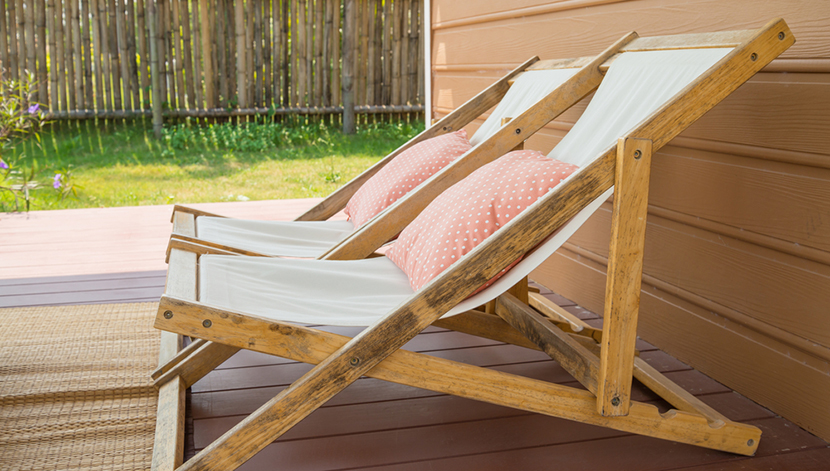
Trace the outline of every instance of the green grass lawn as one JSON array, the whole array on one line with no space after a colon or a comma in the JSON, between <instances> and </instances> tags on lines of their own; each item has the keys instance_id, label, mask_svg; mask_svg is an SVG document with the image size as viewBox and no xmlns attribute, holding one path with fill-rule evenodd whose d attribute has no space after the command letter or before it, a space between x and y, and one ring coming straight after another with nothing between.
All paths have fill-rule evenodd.
<instances>
[{"instance_id":1,"label":"green grass lawn","mask_svg":"<svg viewBox=\"0 0 830 471\"><path fill-rule=\"evenodd\" d=\"M338 129L315 124L284 125L275 123L239 125L227 124L204 126L183 124L166 128L163 140L154 140L151 128L145 124L118 124L105 127L88 123L43 130L40 146L34 138L13 149L3 150L2 158L14 168L30 168L33 161L37 163L36 179L42 186L33 192L32 210L273 199L324 197L423 129L423 125L407 123L363 125L354 136L343 135ZM70 175L69 181L77 188L77 196L63 198L51 187L55 172ZM0 197L0 210L13 210L10 195L5 191ZM11 174L5 184L16 178Z\"/></svg>"}]
</instances>

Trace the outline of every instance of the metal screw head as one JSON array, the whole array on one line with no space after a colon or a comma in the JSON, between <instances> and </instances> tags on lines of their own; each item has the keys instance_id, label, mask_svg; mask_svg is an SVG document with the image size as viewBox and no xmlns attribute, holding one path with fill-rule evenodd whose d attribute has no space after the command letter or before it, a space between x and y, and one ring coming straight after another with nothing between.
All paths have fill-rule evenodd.
<instances>
[{"instance_id":1,"label":"metal screw head","mask_svg":"<svg viewBox=\"0 0 830 471\"><path fill-rule=\"evenodd\" d=\"M164 312L163 315L165 319L170 319L174 316L173 315L172 311L168 310Z\"/></svg>"},{"instance_id":2,"label":"metal screw head","mask_svg":"<svg viewBox=\"0 0 830 471\"><path fill-rule=\"evenodd\" d=\"M754 441L753 439L749 439L747 442L747 446L752 446L754 445Z\"/></svg>"},{"instance_id":3,"label":"metal screw head","mask_svg":"<svg viewBox=\"0 0 830 471\"><path fill-rule=\"evenodd\" d=\"M360 359L356 357L350 359L350 365L353 366L358 366L360 363Z\"/></svg>"},{"instance_id":4,"label":"metal screw head","mask_svg":"<svg viewBox=\"0 0 830 471\"><path fill-rule=\"evenodd\" d=\"M612 406L616 407L620 405L621 402L619 397L616 396L612 398L611 401Z\"/></svg>"},{"instance_id":5,"label":"metal screw head","mask_svg":"<svg viewBox=\"0 0 830 471\"><path fill-rule=\"evenodd\" d=\"M752 53L750 57L751 61L756 61L758 57L757 53Z\"/></svg>"},{"instance_id":6,"label":"metal screw head","mask_svg":"<svg viewBox=\"0 0 830 471\"><path fill-rule=\"evenodd\" d=\"M203 321L202 325L206 328L210 328L212 325L212 321L207 319Z\"/></svg>"},{"instance_id":7,"label":"metal screw head","mask_svg":"<svg viewBox=\"0 0 830 471\"><path fill-rule=\"evenodd\" d=\"M779 32L778 34L778 38L779 40L783 40L785 37L785 33L783 32Z\"/></svg>"},{"instance_id":8,"label":"metal screw head","mask_svg":"<svg viewBox=\"0 0 830 471\"><path fill-rule=\"evenodd\" d=\"M636 150L634 153L634 158L638 160L642 157L642 152L640 150Z\"/></svg>"},{"instance_id":9,"label":"metal screw head","mask_svg":"<svg viewBox=\"0 0 830 471\"><path fill-rule=\"evenodd\" d=\"M515 132L517 135L521 133L521 129L519 128L518 127L515 131Z\"/></svg>"}]
</instances>

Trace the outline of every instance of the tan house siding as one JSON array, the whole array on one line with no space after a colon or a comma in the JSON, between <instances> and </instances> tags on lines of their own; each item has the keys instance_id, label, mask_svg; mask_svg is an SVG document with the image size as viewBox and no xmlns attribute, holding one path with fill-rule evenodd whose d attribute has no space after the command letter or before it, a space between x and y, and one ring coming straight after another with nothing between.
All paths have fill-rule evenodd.
<instances>
[{"instance_id":1,"label":"tan house siding","mask_svg":"<svg viewBox=\"0 0 830 471\"><path fill-rule=\"evenodd\" d=\"M432 0L432 117L439 117L464 102L527 57L560 58L595 55L629 30L647 36L756 28L775 17L784 17L796 36L797 44L657 154L653 163L640 323L641 337L825 439L830 439L830 278L830 3L826 0L737 0L653 0L477 1ZM533 274L533 278L594 311L602 312L611 204L606 204L561 250ZM527 147L548 152L584 110L582 102L528 141Z\"/></svg>"}]
</instances>

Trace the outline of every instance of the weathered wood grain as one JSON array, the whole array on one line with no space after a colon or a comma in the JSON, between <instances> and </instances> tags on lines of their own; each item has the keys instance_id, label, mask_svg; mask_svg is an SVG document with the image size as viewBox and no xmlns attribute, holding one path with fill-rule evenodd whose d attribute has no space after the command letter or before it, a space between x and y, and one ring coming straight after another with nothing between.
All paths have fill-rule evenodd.
<instances>
[{"instance_id":1,"label":"weathered wood grain","mask_svg":"<svg viewBox=\"0 0 830 471\"><path fill-rule=\"evenodd\" d=\"M620 138L617 145L614 202L609 253L608 280L606 289L601 359L598 378L597 407L600 414L606 416L627 415L632 377L642 272L650 171L652 156L652 142L646 139L630 138Z\"/></svg>"}]
</instances>

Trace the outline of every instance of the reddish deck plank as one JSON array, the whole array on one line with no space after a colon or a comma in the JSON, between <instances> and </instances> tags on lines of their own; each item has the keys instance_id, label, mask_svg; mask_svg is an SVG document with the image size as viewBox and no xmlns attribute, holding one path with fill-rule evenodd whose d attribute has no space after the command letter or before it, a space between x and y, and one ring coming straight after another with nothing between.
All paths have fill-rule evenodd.
<instances>
[{"instance_id":1,"label":"reddish deck plank","mask_svg":"<svg viewBox=\"0 0 830 471\"><path fill-rule=\"evenodd\" d=\"M38 211L21 214L0 213L0 279L13 279L159 270L166 270L164 255L171 228L170 219L172 205L44 211ZM256 219L290 220L314 204L318 199L285 200L196 204L191 206L207 211L232 217Z\"/></svg>"}]
</instances>

